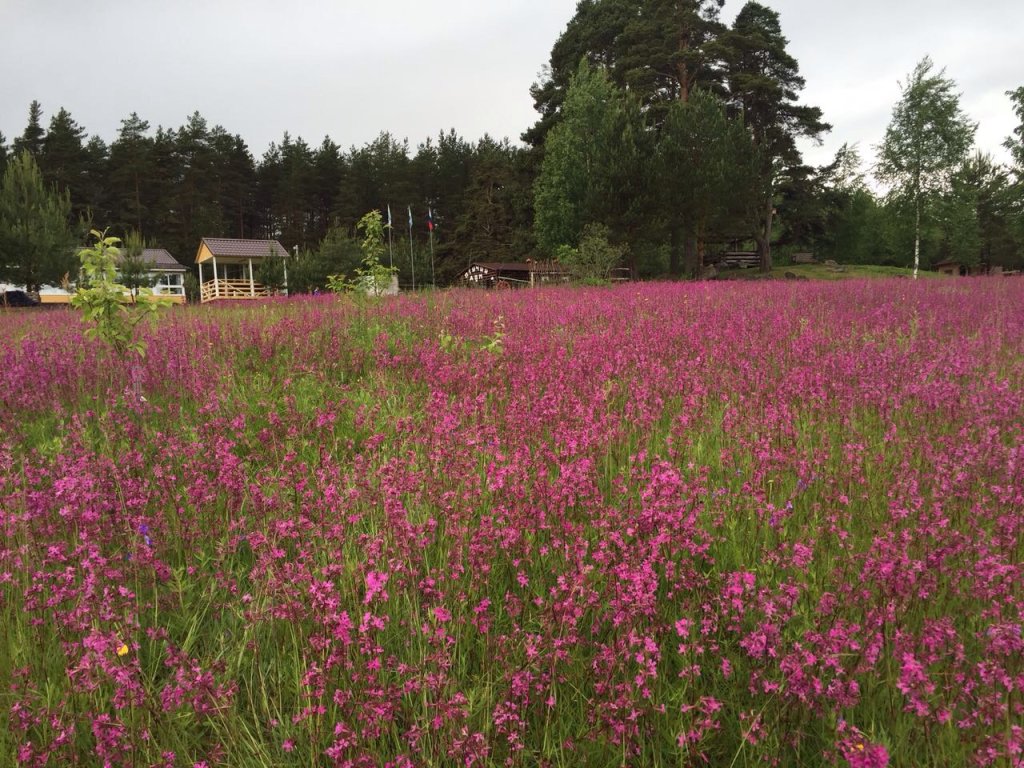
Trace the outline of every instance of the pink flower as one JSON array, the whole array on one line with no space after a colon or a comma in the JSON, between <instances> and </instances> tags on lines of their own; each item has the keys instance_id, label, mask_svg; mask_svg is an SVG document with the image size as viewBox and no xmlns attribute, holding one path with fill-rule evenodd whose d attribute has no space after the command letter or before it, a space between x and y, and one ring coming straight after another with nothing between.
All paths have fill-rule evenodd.
<instances>
[{"instance_id":1,"label":"pink flower","mask_svg":"<svg viewBox=\"0 0 1024 768\"><path fill-rule=\"evenodd\" d=\"M384 588L389 579L389 574L375 571L370 571L366 574L365 581L365 595L363 601L364 605L369 604L379 595L381 599L387 601L388 595Z\"/></svg>"}]
</instances>

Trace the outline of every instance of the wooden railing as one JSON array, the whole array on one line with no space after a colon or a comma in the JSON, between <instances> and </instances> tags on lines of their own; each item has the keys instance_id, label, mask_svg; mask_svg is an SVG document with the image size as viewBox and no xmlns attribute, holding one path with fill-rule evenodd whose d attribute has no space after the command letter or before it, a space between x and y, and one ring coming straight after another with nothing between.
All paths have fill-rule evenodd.
<instances>
[{"instance_id":1,"label":"wooden railing","mask_svg":"<svg viewBox=\"0 0 1024 768\"><path fill-rule=\"evenodd\" d=\"M269 297L271 292L267 287L259 283L252 283L247 279L219 279L215 281L211 280L204 282L201 286L201 302L223 299L249 299Z\"/></svg>"}]
</instances>

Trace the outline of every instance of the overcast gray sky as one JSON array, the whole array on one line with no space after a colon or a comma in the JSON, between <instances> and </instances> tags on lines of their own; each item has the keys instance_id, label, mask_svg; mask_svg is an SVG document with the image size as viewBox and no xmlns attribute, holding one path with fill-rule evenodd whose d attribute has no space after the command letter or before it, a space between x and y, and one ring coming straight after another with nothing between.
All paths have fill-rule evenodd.
<instances>
[{"instance_id":1,"label":"overcast gray sky","mask_svg":"<svg viewBox=\"0 0 1024 768\"><path fill-rule=\"evenodd\" d=\"M385 129L413 144L452 127L469 140L488 134L514 139L536 119L528 89L549 57L551 46L574 13L576 0L393 0L375 3L339 0L0 0L0 129L10 141L24 130L30 100L41 101L46 122L63 105L88 132L112 141L122 119L134 110L154 126L179 127L193 110L243 137L257 157L286 130L316 145L326 133L344 147L364 144ZM1005 91L1024 85L1024 57L1019 50L1024 24L1024 1L1012 0L766 0L780 14L783 31L807 81L804 102L822 107L833 129L821 147L806 148L808 162L827 163L842 142L857 143L869 162L900 94L899 83L926 53L958 83L965 111L980 124L977 145L1004 160L1000 145L1016 123ZM730 22L743 2L728 0L722 16Z\"/></svg>"}]
</instances>

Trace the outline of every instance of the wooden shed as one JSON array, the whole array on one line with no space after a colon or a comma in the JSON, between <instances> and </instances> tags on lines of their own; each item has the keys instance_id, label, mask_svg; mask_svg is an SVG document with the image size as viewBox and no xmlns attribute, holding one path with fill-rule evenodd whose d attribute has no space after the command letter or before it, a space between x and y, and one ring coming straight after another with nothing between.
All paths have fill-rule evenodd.
<instances>
[{"instance_id":1,"label":"wooden shed","mask_svg":"<svg viewBox=\"0 0 1024 768\"><path fill-rule=\"evenodd\" d=\"M958 261L954 260L945 260L934 264L936 271L942 274L952 276L965 276L969 274L969 270Z\"/></svg>"},{"instance_id":2,"label":"wooden shed","mask_svg":"<svg viewBox=\"0 0 1024 768\"><path fill-rule=\"evenodd\" d=\"M510 287L529 287L541 284L569 282L570 272L558 262L529 260L525 262L474 262L459 276L459 282L464 285L483 288Z\"/></svg>"},{"instance_id":3,"label":"wooden shed","mask_svg":"<svg viewBox=\"0 0 1024 768\"><path fill-rule=\"evenodd\" d=\"M284 282L284 293L287 294L287 252L278 241L217 238L202 238L195 260L198 266L201 302L230 299L252 299L268 297L273 294L271 288L256 281L255 270L266 259L282 259Z\"/></svg>"}]
</instances>

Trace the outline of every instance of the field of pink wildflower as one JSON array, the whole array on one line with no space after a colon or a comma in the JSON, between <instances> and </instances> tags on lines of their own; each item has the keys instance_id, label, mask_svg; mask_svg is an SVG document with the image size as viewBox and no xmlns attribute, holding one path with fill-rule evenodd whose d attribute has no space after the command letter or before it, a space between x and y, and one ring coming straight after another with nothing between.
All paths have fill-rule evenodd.
<instances>
[{"instance_id":1,"label":"field of pink wildflower","mask_svg":"<svg viewBox=\"0 0 1024 768\"><path fill-rule=\"evenodd\" d=\"M141 364L117 358L68 311L0 312L0 765L45 766L850 766L1020 766L1024 744L1024 279L966 281L637 285L497 293L451 292L366 303L328 297L169 310L145 335L149 351Z\"/></svg>"}]
</instances>

